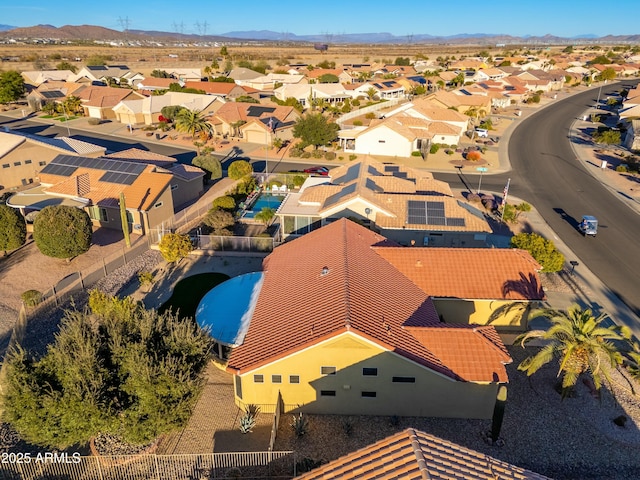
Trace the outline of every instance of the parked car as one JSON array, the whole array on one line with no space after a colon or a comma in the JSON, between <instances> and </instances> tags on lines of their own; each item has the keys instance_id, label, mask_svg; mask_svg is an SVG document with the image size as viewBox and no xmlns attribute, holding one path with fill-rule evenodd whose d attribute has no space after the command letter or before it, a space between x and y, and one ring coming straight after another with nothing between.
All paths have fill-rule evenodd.
<instances>
[{"instance_id":1,"label":"parked car","mask_svg":"<svg viewBox=\"0 0 640 480\"><path fill-rule=\"evenodd\" d=\"M311 167L304 170L304 174L305 173L312 175L324 176L328 176L329 172L329 168L318 166L314 166L316 167Z\"/></svg>"},{"instance_id":2,"label":"parked car","mask_svg":"<svg viewBox=\"0 0 640 480\"><path fill-rule=\"evenodd\" d=\"M488 130L486 129L479 128L475 128L475 131L478 137L481 138L488 138Z\"/></svg>"}]
</instances>

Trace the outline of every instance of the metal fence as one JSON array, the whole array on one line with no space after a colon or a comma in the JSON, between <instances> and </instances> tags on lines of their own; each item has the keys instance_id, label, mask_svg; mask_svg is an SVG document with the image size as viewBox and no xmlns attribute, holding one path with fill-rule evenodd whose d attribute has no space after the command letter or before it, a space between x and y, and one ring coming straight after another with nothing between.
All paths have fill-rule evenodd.
<instances>
[{"instance_id":1,"label":"metal fence","mask_svg":"<svg viewBox=\"0 0 640 480\"><path fill-rule=\"evenodd\" d=\"M60 454L22 455L11 454L4 457L0 471L0 480L49 480L54 479L77 480L189 480L253 478L292 478L296 473L296 465L294 451L270 451L268 452L247 452L171 455L160 455L152 454L125 456L84 456Z\"/></svg>"},{"instance_id":2,"label":"metal fence","mask_svg":"<svg viewBox=\"0 0 640 480\"><path fill-rule=\"evenodd\" d=\"M275 240L271 237L249 237L227 236L195 235L192 239L197 248L203 250L213 250L221 252L270 252L274 250Z\"/></svg>"}]
</instances>

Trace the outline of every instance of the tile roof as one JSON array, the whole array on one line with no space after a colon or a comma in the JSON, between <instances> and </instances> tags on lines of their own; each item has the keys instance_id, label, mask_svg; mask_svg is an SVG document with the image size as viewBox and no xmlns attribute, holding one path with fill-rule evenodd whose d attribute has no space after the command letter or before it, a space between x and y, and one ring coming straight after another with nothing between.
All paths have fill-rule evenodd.
<instances>
[{"instance_id":1,"label":"tile roof","mask_svg":"<svg viewBox=\"0 0 640 480\"><path fill-rule=\"evenodd\" d=\"M365 447L296 477L297 480L327 480L331 479L352 480L473 480L550 480L544 476L416 429L410 428Z\"/></svg>"},{"instance_id":2,"label":"tile roof","mask_svg":"<svg viewBox=\"0 0 640 480\"><path fill-rule=\"evenodd\" d=\"M374 247L375 251L426 293L433 297L471 299L540 300L545 298L538 273L541 267L527 251L516 249L492 249L438 248L421 247L405 248Z\"/></svg>"},{"instance_id":3,"label":"tile roof","mask_svg":"<svg viewBox=\"0 0 640 480\"><path fill-rule=\"evenodd\" d=\"M25 141L33 142L42 144L66 154L88 154L105 153L104 147L68 137L61 137L51 138L19 131L10 130L5 126L4 131L0 132L0 155L4 155L6 148L12 149Z\"/></svg>"},{"instance_id":4,"label":"tile roof","mask_svg":"<svg viewBox=\"0 0 640 480\"><path fill-rule=\"evenodd\" d=\"M510 361L499 338L488 334L481 337L467 326L444 326L440 321L429 295L377 252L377 248L396 245L384 237L345 219L341 219L279 247L263 261L264 283L244 343L231 352L228 367L231 371L247 372L339 334L350 331L406 358L456 380L490 382L507 380L504 364ZM450 366L426 345L431 344L437 349L447 342L439 335L431 340L429 330L434 327L446 328L452 336L463 331L464 338L450 345L463 348L447 355ZM294 297L305 301L291 301Z\"/></svg>"},{"instance_id":5,"label":"tile roof","mask_svg":"<svg viewBox=\"0 0 640 480\"><path fill-rule=\"evenodd\" d=\"M130 160L154 164L159 166L166 167L176 163L177 161L175 158L157 153L137 148L128 149L112 153L105 156L105 158L110 158L118 160Z\"/></svg>"}]
</instances>

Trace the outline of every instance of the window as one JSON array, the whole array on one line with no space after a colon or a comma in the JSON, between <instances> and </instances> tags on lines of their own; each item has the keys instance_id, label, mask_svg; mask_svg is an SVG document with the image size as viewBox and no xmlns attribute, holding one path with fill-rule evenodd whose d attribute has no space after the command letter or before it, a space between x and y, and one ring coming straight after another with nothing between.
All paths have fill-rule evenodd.
<instances>
[{"instance_id":1,"label":"window","mask_svg":"<svg viewBox=\"0 0 640 480\"><path fill-rule=\"evenodd\" d=\"M320 395L322 396L326 396L335 397L336 395L336 391L334 390L321 390Z\"/></svg>"},{"instance_id":2,"label":"window","mask_svg":"<svg viewBox=\"0 0 640 480\"><path fill-rule=\"evenodd\" d=\"M39 164L39 166L44 166L46 165L46 161L40 161Z\"/></svg>"},{"instance_id":3,"label":"window","mask_svg":"<svg viewBox=\"0 0 640 480\"><path fill-rule=\"evenodd\" d=\"M99 220L104 222L108 222L108 218L106 209L101 207L95 206L93 206L89 208L89 215L91 219L95 220Z\"/></svg>"},{"instance_id":4,"label":"window","mask_svg":"<svg viewBox=\"0 0 640 480\"><path fill-rule=\"evenodd\" d=\"M21 162L20 161L16 161L15 163L14 161L14 166L20 166L21 164Z\"/></svg>"},{"instance_id":5,"label":"window","mask_svg":"<svg viewBox=\"0 0 640 480\"><path fill-rule=\"evenodd\" d=\"M236 374L235 379L235 388L236 394L240 400L241 398L242 400L242 380L240 376Z\"/></svg>"},{"instance_id":6,"label":"window","mask_svg":"<svg viewBox=\"0 0 640 480\"><path fill-rule=\"evenodd\" d=\"M377 142L382 143L386 143L386 141L384 140L380 140Z\"/></svg>"},{"instance_id":7,"label":"window","mask_svg":"<svg viewBox=\"0 0 640 480\"><path fill-rule=\"evenodd\" d=\"M289 378L289 383L294 384L298 384L300 383L300 379L299 375L290 375Z\"/></svg>"},{"instance_id":8,"label":"window","mask_svg":"<svg viewBox=\"0 0 640 480\"><path fill-rule=\"evenodd\" d=\"M392 382L395 383L415 383L415 377L395 376L393 377L392 378Z\"/></svg>"},{"instance_id":9,"label":"window","mask_svg":"<svg viewBox=\"0 0 640 480\"><path fill-rule=\"evenodd\" d=\"M378 372L378 369L376 368L363 368L362 371L363 376L377 376Z\"/></svg>"},{"instance_id":10,"label":"window","mask_svg":"<svg viewBox=\"0 0 640 480\"><path fill-rule=\"evenodd\" d=\"M324 375L335 375L336 373L336 367L328 366L322 366L321 369L321 374Z\"/></svg>"},{"instance_id":11,"label":"window","mask_svg":"<svg viewBox=\"0 0 640 480\"><path fill-rule=\"evenodd\" d=\"M171 189L172 191L178 189L178 184L173 184L172 186L171 184Z\"/></svg>"},{"instance_id":12,"label":"window","mask_svg":"<svg viewBox=\"0 0 640 480\"><path fill-rule=\"evenodd\" d=\"M254 383L264 383L264 376L260 374L256 374L255 376L254 374Z\"/></svg>"},{"instance_id":13,"label":"window","mask_svg":"<svg viewBox=\"0 0 640 480\"><path fill-rule=\"evenodd\" d=\"M3 163L2 168L9 168L10 166L10 164L4 164Z\"/></svg>"},{"instance_id":14,"label":"window","mask_svg":"<svg viewBox=\"0 0 640 480\"><path fill-rule=\"evenodd\" d=\"M32 160L25 160L25 165L27 165L32 164Z\"/></svg>"},{"instance_id":15,"label":"window","mask_svg":"<svg viewBox=\"0 0 640 480\"><path fill-rule=\"evenodd\" d=\"M362 390L361 395L363 398L375 398L377 395L377 393L373 391L363 391Z\"/></svg>"},{"instance_id":16,"label":"window","mask_svg":"<svg viewBox=\"0 0 640 480\"><path fill-rule=\"evenodd\" d=\"M163 202L159 202L155 204L154 207L154 208L158 208L162 206L163 204Z\"/></svg>"},{"instance_id":17,"label":"window","mask_svg":"<svg viewBox=\"0 0 640 480\"><path fill-rule=\"evenodd\" d=\"M272 375L271 379L272 383L277 384L283 383L282 382L282 376L280 375Z\"/></svg>"},{"instance_id":18,"label":"window","mask_svg":"<svg viewBox=\"0 0 640 480\"><path fill-rule=\"evenodd\" d=\"M130 223L134 223L134 221L133 214L129 211L127 209L126 214L127 222Z\"/></svg>"}]
</instances>

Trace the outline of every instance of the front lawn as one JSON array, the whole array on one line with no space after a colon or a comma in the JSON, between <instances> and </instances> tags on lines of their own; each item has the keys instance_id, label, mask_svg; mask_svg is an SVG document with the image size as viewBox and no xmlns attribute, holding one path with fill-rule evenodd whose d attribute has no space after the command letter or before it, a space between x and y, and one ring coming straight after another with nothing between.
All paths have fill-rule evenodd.
<instances>
[{"instance_id":1,"label":"front lawn","mask_svg":"<svg viewBox=\"0 0 640 480\"><path fill-rule=\"evenodd\" d=\"M201 300L211 289L230 278L228 275L220 273L203 273L190 276L183 279L178 282L175 287L172 295L159 309L160 314L170 309L174 312L178 312L181 318L190 317L195 320L195 315L198 305Z\"/></svg>"}]
</instances>

